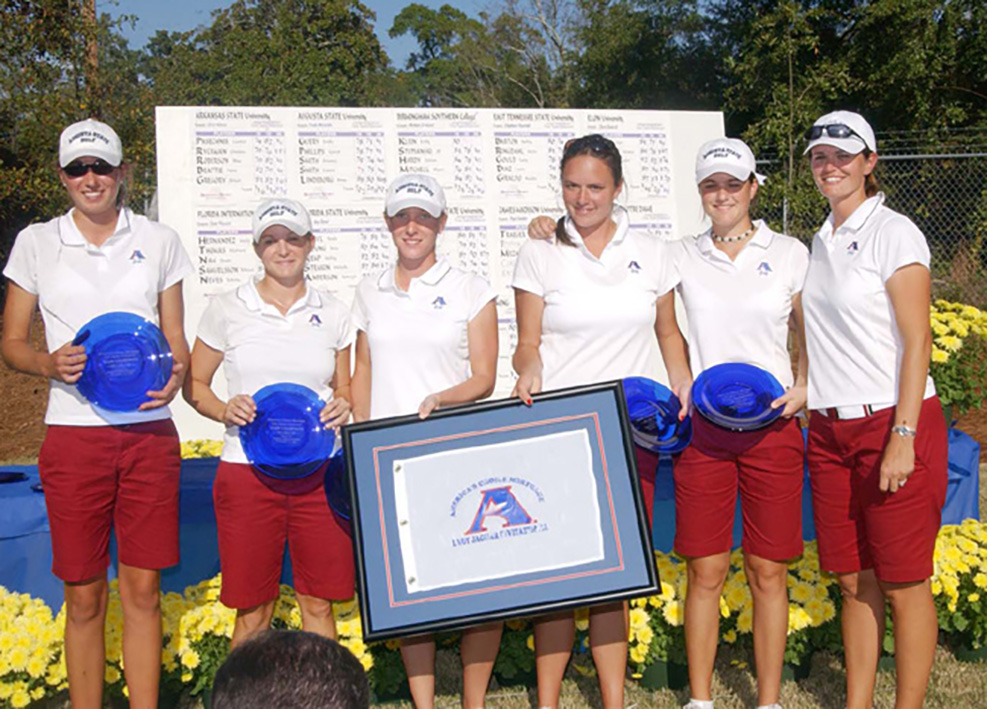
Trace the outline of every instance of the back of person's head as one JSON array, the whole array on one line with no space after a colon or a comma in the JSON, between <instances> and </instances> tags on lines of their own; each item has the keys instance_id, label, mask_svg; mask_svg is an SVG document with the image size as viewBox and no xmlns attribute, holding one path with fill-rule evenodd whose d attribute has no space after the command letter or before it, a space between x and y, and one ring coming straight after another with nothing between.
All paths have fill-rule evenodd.
<instances>
[{"instance_id":1,"label":"back of person's head","mask_svg":"<svg viewBox=\"0 0 987 709\"><path fill-rule=\"evenodd\" d=\"M216 674L212 696L211 709L366 709L369 705L369 686L362 665L347 649L330 639L309 632L269 630L261 633L240 645L232 652Z\"/></svg>"}]
</instances>

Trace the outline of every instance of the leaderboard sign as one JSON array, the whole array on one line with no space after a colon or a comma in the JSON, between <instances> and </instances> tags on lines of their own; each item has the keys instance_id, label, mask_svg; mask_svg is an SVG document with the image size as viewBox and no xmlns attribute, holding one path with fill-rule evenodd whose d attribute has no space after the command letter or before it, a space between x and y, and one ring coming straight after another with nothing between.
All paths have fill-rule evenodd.
<instances>
[{"instance_id":1,"label":"leaderboard sign","mask_svg":"<svg viewBox=\"0 0 987 709\"><path fill-rule=\"evenodd\" d=\"M699 231L702 214L693 178L694 155L701 142L723 135L722 114L706 112L480 109L157 107L159 219L178 231L197 268L197 277L186 281L187 325L193 334L208 296L232 289L257 272L260 265L251 247L250 219L254 206L264 197L284 195L300 200L311 212L317 242L308 264L310 280L349 303L358 280L392 265L397 256L382 218L385 187L400 171L432 174L446 190L450 219L437 247L453 264L485 276L498 291L501 353L497 391L501 396L511 391L510 354L516 341L512 293L509 286L515 258L529 220L539 214L562 214L559 165L565 141L589 133L600 133L614 140L623 155L626 187L620 201L628 207L634 227L669 240ZM187 411L176 415L183 437L202 436L208 425Z\"/></svg>"}]
</instances>

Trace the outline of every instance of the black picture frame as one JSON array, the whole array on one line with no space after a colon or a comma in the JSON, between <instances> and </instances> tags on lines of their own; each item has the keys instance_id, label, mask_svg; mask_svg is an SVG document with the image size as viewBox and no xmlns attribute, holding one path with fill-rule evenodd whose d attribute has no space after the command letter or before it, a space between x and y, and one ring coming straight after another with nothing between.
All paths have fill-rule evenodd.
<instances>
[{"instance_id":1,"label":"black picture frame","mask_svg":"<svg viewBox=\"0 0 987 709\"><path fill-rule=\"evenodd\" d=\"M538 394L530 407L513 398L439 409L423 422L416 414L347 425L342 430L349 488L358 595L366 642L461 628L514 617L535 615L655 594L660 591L649 526L639 484L623 389L619 380ZM478 480L485 465L472 466L460 473L456 462L514 456L520 467ZM431 529L467 520L478 494L480 499L472 525L459 537ZM465 487L446 507L442 491L454 478ZM523 451L562 452L536 464ZM457 584L451 576L472 573L496 574L491 578L471 578ZM514 574L506 569L515 560L524 567ZM532 504L543 521L539 522L525 510ZM579 464L565 469L555 469L571 458ZM422 509L441 505L441 515ZM412 587L431 577L431 587ZM484 526L499 517L502 523L496 528ZM582 534L592 543L577 544Z\"/></svg>"}]
</instances>

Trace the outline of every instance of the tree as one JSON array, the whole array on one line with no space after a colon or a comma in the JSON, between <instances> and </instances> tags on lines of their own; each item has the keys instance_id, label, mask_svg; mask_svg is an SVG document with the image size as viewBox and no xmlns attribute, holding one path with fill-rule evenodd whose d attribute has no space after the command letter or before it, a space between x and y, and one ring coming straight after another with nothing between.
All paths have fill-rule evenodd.
<instances>
[{"instance_id":1,"label":"tree","mask_svg":"<svg viewBox=\"0 0 987 709\"><path fill-rule=\"evenodd\" d=\"M579 45L584 49L574 61L575 86L573 103L579 106L694 110L719 108L719 97L713 69L719 59L705 36L706 21L695 0L582 0L584 20L578 31Z\"/></svg>"},{"instance_id":2,"label":"tree","mask_svg":"<svg viewBox=\"0 0 987 709\"><path fill-rule=\"evenodd\" d=\"M228 8L214 11L210 26L183 33L158 32L149 43L143 67L160 103L187 105L321 105L378 105L388 61L371 27L374 14L357 0L237 0Z\"/></svg>"},{"instance_id":3,"label":"tree","mask_svg":"<svg viewBox=\"0 0 987 709\"><path fill-rule=\"evenodd\" d=\"M389 32L391 38L410 33L418 43L419 51L411 53L406 66L410 83L424 106L482 106L544 107L556 104L553 76L543 50L546 44L544 37L520 18L505 11L492 20L484 13L475 19L447 4L436 10L416 3L406 7L397 15Z\"/></svg>"}]
</instances>

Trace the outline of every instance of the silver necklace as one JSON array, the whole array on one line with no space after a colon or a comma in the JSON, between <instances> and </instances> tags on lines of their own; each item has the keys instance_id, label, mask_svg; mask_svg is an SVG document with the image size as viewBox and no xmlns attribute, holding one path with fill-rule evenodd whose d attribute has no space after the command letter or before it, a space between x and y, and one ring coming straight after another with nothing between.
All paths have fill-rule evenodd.
<instances>
[{"instance_id":1,"label":"silver necklace","mask_svg":"<svg viewBox=\"0 0 987 709\"><path fill-rule=\"evenodd\" d=\"M756 231L757 227L756 225L752 225L752 227L740 235L732 236L725 236L727 237L716 235L711 229L710 231L711 237L714 241L722 243L729 243L742 241L748 238Z\"/></svg>"}]
</instances>

